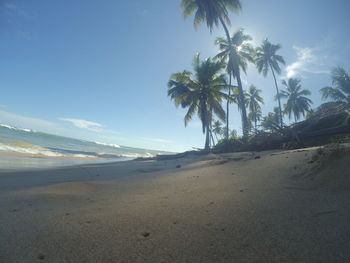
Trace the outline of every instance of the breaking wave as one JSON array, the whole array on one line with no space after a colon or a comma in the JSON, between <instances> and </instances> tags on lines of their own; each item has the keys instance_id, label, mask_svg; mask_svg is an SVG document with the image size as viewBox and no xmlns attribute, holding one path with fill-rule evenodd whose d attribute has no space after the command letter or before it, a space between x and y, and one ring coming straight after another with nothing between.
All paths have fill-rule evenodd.
<instances>
[{"instance_id":1,"label":"breaking wave","mask_svg":"<svg viewBox=\"0 0 350 263\"><path fill-rule=\"evenodd\" d=\"M93 142L96 144L106 146L117 148L118 148L122 147L116 144L111 144L100 142Z\"/></svg>"},{"instance_id":2,"label":"breaking wave","mask_svg":"<svg viewBox=\"0 0 350 263\"><path fill-rule=\"evenodd\" d=\"M15 127L8 125L4 124L0 124L0 127L6 128L12 130L22 131L27 132L34 132L34 131L30 129L22 128Z\"/></svg>"}]
</instances>

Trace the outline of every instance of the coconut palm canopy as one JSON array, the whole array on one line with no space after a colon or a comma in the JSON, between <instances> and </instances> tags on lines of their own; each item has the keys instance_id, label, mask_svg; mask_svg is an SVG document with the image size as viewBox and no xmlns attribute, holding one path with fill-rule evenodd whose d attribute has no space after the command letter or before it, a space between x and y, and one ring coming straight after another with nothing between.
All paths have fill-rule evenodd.
<instances>
[{"instance_id":1,"label":"coconut palm canopy","mask_svg":"<svg viewBox=\"0 0 350 263\"><path fill-rule=\"evenodd\" d=\"M280 121L280 126L283 126L282 109L281 103L280 101L279 90L275 74L275 71L277 74L281 74L281 69L280 65L286 65L283 57L276 53L281 49L281 44L273 44L267 39L265 39L260 47L256 48L256 64L258 72L264 74L262 75L266 77L270 69L274 79L276 90L278 100Z\"/></svg>"},{"instance_id":2,"label":"coconut palm canopy","mask_svg":"<svg viewBox=\"0 0 350 263\"><path fill-rule=\"evenodd\" d=\"M281 72L281 66L279 65L285 65L285 61L283 57L282 56L277 54L277 52L281 49L281 45L279 44L273 44L267 39L265 39L262 44L261 46L256 49L256 63L258 71L264 75L262 76L267 76L267 75L271 68L278 74L282 73Z\"/></svg>"},{"instance_id":3,"label":"coconut palm canopy","mask_svg":"<svg viewBox=\"0 0 350 263\"><path fill-rule=\"evenodd\" d=\"M239 29L233 34L232 38L217 38L215 43L219 46L220 52L214 57L226 64L227 70L231 76L237 80L238 97L238 104L242 114L242 120L243 134L247 136L248 126L248 120L246 112L244 94L243 87L240 74L241 70L246 73L248 62L254 62L254 50L250 42L252 40L251 36L245 34L243 29Z\"/></svg>"},{"instance_id":4,"label":"coconut palm canopy","mask_svg":"<svg viewBox=\"0 0 350 263\"><path fill-rule=\"evenodd\" d=\"M214 58L227 63L227 68L231 69L232 64L235 68L233 70L239 69L246 73L248 62L254 63L254 49L251 44L252 38L250 35L244 33L244 29L238 29L233 35L230 42L225 38L220 37L216 39L215 43L219 48L220 52ZM234 79L238 76L239 72L232 71Z\"/></svg>"},{"instance_id":5,"label":"coconut palm canopy","mask_svg":"<svg viewBox=\"0 0 350 263\"><path fill-rule=\"evenodd\" d=\"M350 104L350 77L349 73L343 68L341 67L337 67L333 69L331 74L333 87L328 86L321 89L320 91L323 99L328 99L328 98L335 101L340 101L349 102Z\"/></svg>"},{"instance_id":6,"label":"coconut palm canopy","mask_svg":"<svg viewBox=\"0 0 350 263\"><path fill-rule=\"evenodd\" d=\"M168 85L168 95L174 102L176 106L188 109L184 118L185 126L197 114L199 119L201 120L203 133L207 132L205 148L208 148L209 144L209 138L210 126L214 113L220 120L225 121L225 112L221 104L223 100L228 98L225 92L227 89L227 85L225 76L222 72L223 66L221 62L214 62L209 58L201 62L199 53L194 57L193 64L194 72L185 71L173 74L170 79Z\"/></svg>"},{"instance_id":7,"label":"coconut palm canopy","mask_svg":"<svg viewBox=\"0 0 350 263\"><path fill-rule=\"evenodd\" d=\"M282 90L280 94L280 98L287 99L287 101L284 107L284 111L289 117L290 120L293 113L295 121L301 119L301 115L305 117L306 114L310 109L312 102L309 98L305 97L311 95L310 91L306 89L302 89L300 79L290 78L291 79L281 81L284 86L285 86L285 90Z\"/></svg>"},{"instance_id":8,"label":"coconut palm canopy","mask_svg":"<svg viewBox=\"0 0 350 263\"><path fill-rule=\"evenodd\" d=\"M254 85L251 85L248 92L246 96L246 102L248 106L249 112L248 117L251 122L254 122L255 130L257 130L257 122L261 120L262 115L261 106L264 102L263 98L261 96L261 90L256 88Z\"/></svg>"},{"instance_id":9,"label":"coconut palm canopy","mask_svg":"<svg viewBox=\"0 0 350 263\"><path fill-rule=\"evenodd\" d=\"M182 10L185 18L194 15L194 24L197 28L201 23L206 23L211 32L214 26L218 27L221 22L222 24L221 18L225 23L230 24L229 11L238 13L241 9L241 4L240 0L217 0L213 1L203 0L183 0L181 4Z\"/></svg>"}]
</instances>

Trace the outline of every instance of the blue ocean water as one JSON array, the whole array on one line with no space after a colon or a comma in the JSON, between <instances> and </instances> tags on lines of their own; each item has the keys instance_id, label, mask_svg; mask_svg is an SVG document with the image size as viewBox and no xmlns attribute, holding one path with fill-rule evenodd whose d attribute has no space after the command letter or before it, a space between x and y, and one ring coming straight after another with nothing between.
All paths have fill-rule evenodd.
<instances>
[{"instance_id":1,"label":"blue ocean water","mask_svg":"<svg viewBox=\"0 0 350 263\"><path fill-rule=\"evenodd\" d=\"M169 152L141 149L99 142L95 142L64 137L35 131L28 129L18 128L3 124L0 124L0 169L19 169L38 168L57 167L82 164L87 163L97 163L121 161L130 160L139 157L150 157L159 154L169 154Z\"/></svg>"}]
</instances>

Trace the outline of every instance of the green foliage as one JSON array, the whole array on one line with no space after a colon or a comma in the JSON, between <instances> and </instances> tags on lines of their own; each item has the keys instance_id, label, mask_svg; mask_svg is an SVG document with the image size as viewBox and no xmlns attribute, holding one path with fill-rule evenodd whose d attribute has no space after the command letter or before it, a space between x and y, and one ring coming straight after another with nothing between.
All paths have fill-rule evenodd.
<instances>
[{"instance_id":1,"label":"green foliage","mask_svg":"<svg viewBox=\"0 0 350 263\"><path fill-rule=\"evenodd\" d=\"M251 36L245 34L243 29L240 29L233 34L232 38L217 38L215 44L219 46L220 51L214 58L226 64L227 71L233 78L237 79L237 83L238 85L236 89L232 90L233 94L233 100L237 103L242 115L243 132L246 136L248 128L248 119L247 119L245 98L240 75L241 70L246 73L248 62L254 62L254 50L250 42L252 40Z\"/></svg>"},{"instance_id":2,"label":"green foliage","mask_svg":"<svg viewBox=\"0 0 350 263\"><path fill-rule=\"evenodd\" d=\"M284 79L282 82L286 89L281 91L280 98L287 99L284 109L285 114L288 114L290 120L293 113L295 122L300 119L301 115L305 116L305 115L310 109L312 102L307 96L311 95L310 91L306 89L302 89L299 79L291 78L286 81Z\"/></svg>"},{"instance_id":3,"label":"green foliage","mask_svg":"<svg viewBox=\"0 0 350 263\"><path fill-rule=\"evenodd\" d=\"M283 57L276 54L281 48L281 44L273 44L267 39L265 39L260 47L256 48L256 57L255 59L257 68L259 73L261 73L266 77L269 70L271 70L275 82L276 90L279 106L280 126L283 126L282 111L278 86L274 72L280 75L281 71L280 65L286 65Z\"/></svg>"},{"instance_id":4,"label":"green foliage","mask_svg":"<svg viewBox=\"0 0 350 263\"><path fill-rule=\"evenodd\" d=\"M262 115L261 108L260 104L264 104L263 98L260 96L261 90L256 88L254 85L251 85L248 92L246 96L246 102L248 106L249 111L248 118L251 123L254 123L255 132L257 132L257 122L261 120Z\"/></svg>"},{"instance_id":5,"label":"green foliage","mask_svg":"<svg viewBox=\"0 0 350 263\"><path fill-rule=\"evenodd\" d=\"M234 128L232 131L231 129L230 135L230 139L233 140L238 140L242 138L240 137L239 137L236 130Z\"/></svg>"},{"instance_id":6,"label":"green foliage","mask_svg":"<svg viewBox=\"0 0 350 263\"><path fill-rule=\"evenodd\" d=\"M277 55L277 51L281 50L281 45L279 44L273 44L267 39L265 39L260 47L256 48L256 65L259 73L261 73L266 77L269 70L273 70L278 74L282 73L281 72L280 64L285 65L285 62L283 57L279 55Z\"/></svg>"},{"instance_id":7,"label":"green foliage","mask_svg":"<svg viewBox=\"0 0 350 263\"><path fill-rule=\"evenodd\" d=\"M306 118L307 119L311 118L314 114L315 113L314 109L311 109L307 111L305 119Z\"/></svg>"},{"instance_id":8,"label":"green foliage","mask_svg":"<svg viewBox=\"0 0 350 263\"><path fill-rule=\"evenodd\" d=\"M329 86L322 88L320 91L322 95L322 99L326 100L328 98L334 101L350 102L350 77L349 73L343 68L341 67L337 67L332 70L332 81L333 87L329 87Z\"/></svg>"},{"instance_id":9,"label":"green foliage","mask_svg":"<svg viewBox=\"0 0 350 263\"><path fill-rule=\"evenodd\" d=\"M224 131L223 124L218 120L213 123L212 131L215 135L220 137L224 135Z\"/></svg>"},{"instance_id":10,"label":"green foliage","mask_svg":"<svg viewBox=\"0 0 350 263\"><path fill-rule=\"evenodd\" d=\"M266 131L274 132L278 132L281 128L280 124L279 123L280 116L279 115L279 108L276 107L275 106L273 114L272 112L268 113L268 115L262 118L261 124L262 128Z\"/></svg>"},{"instance_id":11,"label":"green foliage","mask_svg":"<svg viewBox=\"0 0 350 263\"><path fill-rule=\"evenodd\" d=\"M186 18L194 14L194 26L197 27L201 24L205 22L210 30L211 32L214 26L218 27L221 20L227 22L225 23L230 24L229 11L238 12L241 10L241 4L240 0L217 0L213 1L203 0L182 0L181 6L185 18Z\"/></svg>"},{"instance_id":12,"label":"green foliage","mask_svg":"<svg viewBox=\"0 0 350 263\"><path fill-rule=\"evenodd\" d=\"M187 126L188 122L197 114L202 123L202 129L203 133L207 132L206 143L206 148L209 148L209 128L213 118L214 113L221 121L225 121L225 113L221 104L223 99L228 97L224 92L227 88L225 77L221 72L223 66L221 62L214 62L209 58L203 61L199 60L201 59L198 53L193 60L194 73L187 71L176 73L172 75L168 83L168 95L174 102L176 106L180 106L183 108L187 108L188 110L184 118L185 126Z\"/></svg>"}]
</instances>

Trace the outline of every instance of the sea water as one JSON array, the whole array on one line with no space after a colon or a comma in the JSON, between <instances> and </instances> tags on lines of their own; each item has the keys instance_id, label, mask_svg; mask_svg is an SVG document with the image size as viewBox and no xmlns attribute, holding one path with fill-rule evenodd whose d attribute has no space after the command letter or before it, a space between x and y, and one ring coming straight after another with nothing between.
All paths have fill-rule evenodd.
<instances>
[{"instance_id":1,"label":"sea water","mask_svg":"<svg viewBox=\"0 0 350 263\"><path fill-rule=\"evenodd\" d=\"M0 169L21 169L40 168L57 167L75 165L90 163L100 163L130 160L139 157L150 157L159 154L166 154L170 152L159 151L135 148L100 142L96 142L64 137L21 128L14 127L0 123Z\"/></svg>"}]
</instances>

